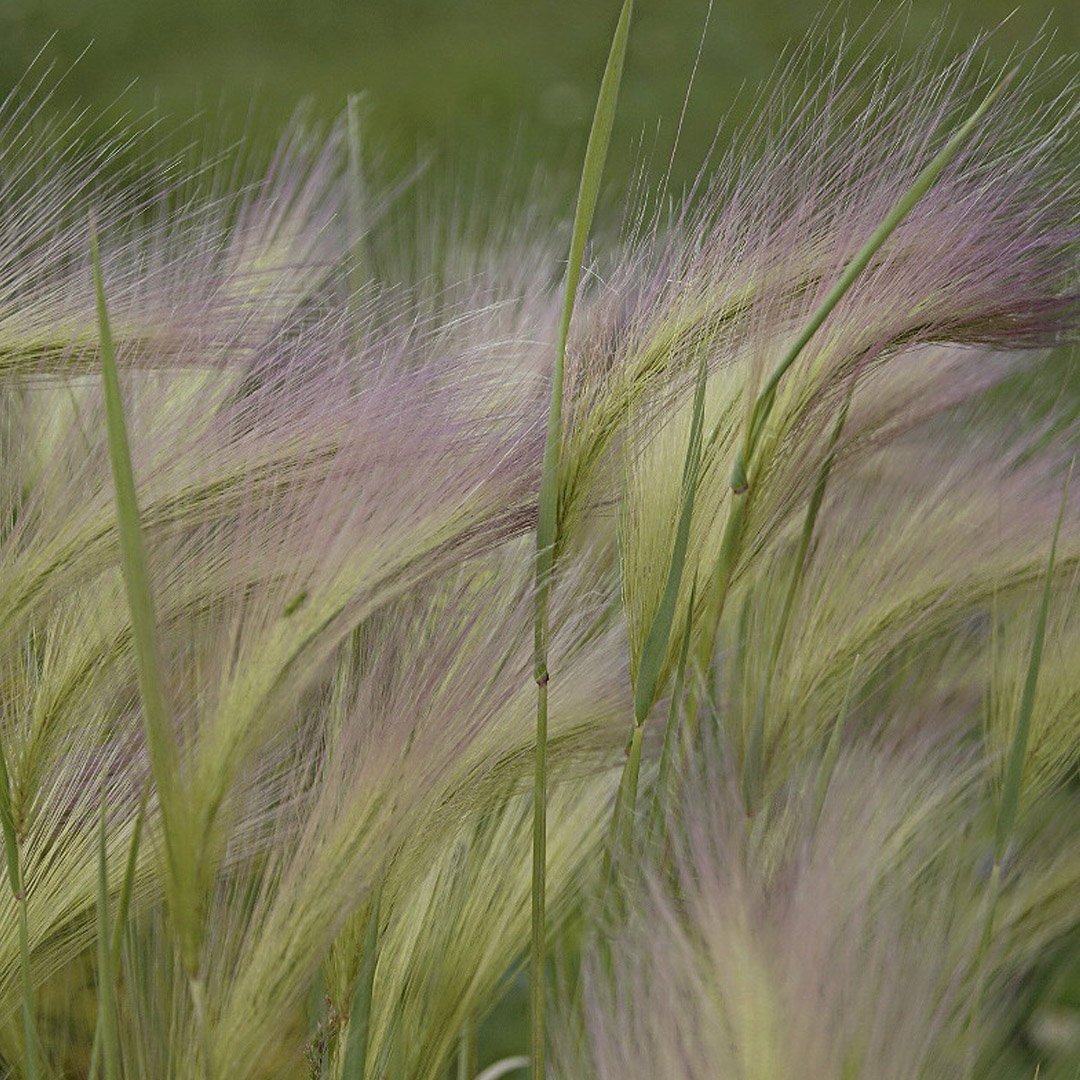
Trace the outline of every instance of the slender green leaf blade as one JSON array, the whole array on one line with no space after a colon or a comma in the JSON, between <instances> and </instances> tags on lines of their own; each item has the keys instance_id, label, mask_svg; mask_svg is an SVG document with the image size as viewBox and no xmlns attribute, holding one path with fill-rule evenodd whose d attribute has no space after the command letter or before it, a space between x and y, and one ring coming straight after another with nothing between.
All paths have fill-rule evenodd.
<instances>
[{"instance_id":1,"label":"slender green leaf blade","mask_svg":"<svg viewBox=\"0 0 1080 1080\"><path fill-rule=\"evenodd\" d=\"M687 450L684 462L680 511L673 548L664 590L649 627L642 649L634 691L635 723L643 724L659 692L661 677L668 654L671 631L686 561L702 448L705 393L707 381L707 357L701 353Z\"/></svg>"},{"instance_id":2,"label":"slender green leaf blade","mask_svg":"<svg viewBox=\"0 0 1080 1080\"><path fill-rule=\"evenodd\" d=\"M822 812L838 759L856 682L860 656L856 655L854 660L842 703L824 752L815 789L814 818L815 824L819 819Z\"/></svg>"},{"instance_id":3,"label":"slender green leaf blade","mask_svg":"<svg viewBox=\"0 0 1080 1080\"><path fill-rule=\"evenodd\" d=\"M848 414L854 388L852 383L842 405L832 432L813 492L810 499L792 570L771 651L767 681L771 682L783 645L805 569L811 543L832 470L836 451Z\"/></svg>"},{"instance_id":4,"label":"slender green leaf blade","mask_svg":"<svg viewBox=\"0 0 1080 1080\"><path fill-rule=\"evenodd\" d=\"M1007 761L995 834L995 863L1000 863L1007 849L1018 811L1030 729L1043 653L1051 598L1058 540L1066 509L1068 492L1072 475L1071 465L1063 492L1050 548L1040 602L1034 621L1031 651L1017 716L1017 722Z\"/></svg>"},{"instance_id":5,"label":"slender green leaf blade","mask_svg":"<svg viewBox=\"0 0 1080 1080\"><path fill-rule=\"evenodd\" d=\"M176 765L176 754L168 724L155 635L155 617L132 467L127 427L107 306L96 231L91 227L91 238L109 452L113 472L123 572L131 615L139 686L156 779L164 779L163 770Z\"/></svg>"},{"instance_id":6,"label":"slender green leaf blade","mask_svg":"<svg viewBox=\"0 0 1080 1080\"><path fill-rule=\"evenodd\" d=\"M36 1027L33 980L31 970L26 890L24 884L19 841L14 819L11 794L10 774L5 748L0 740L0 827L2 827L9 880L17 910L24 1039L25 1069L27 1080L37 1080L40 1074L38 1040Z\"/></svg>"},{"instance_id":7,"label":"slender green leaf blade","mask_svg":"<svg viewBox=\"0 0 1080 1080\"><path fill-rule=\"evenodd\" d=\"M105 1080L120 1080L120 1059L115 996L116 980L108 905L109 899L107 856L107 831L105 798L103 793L99 817L97 927L97 959L98 963L97 996L99 1015L98 1027Z\"/></svg>"},{"instance_id":8,"label":"slender green leaf blade","mask_svg":"<svg viewBox=\"0 0 1080 1080\"><path fill-rule=\"evenodd\" d=\"M18 929L19 939L21 984L23 1007L25 1066L26 1080L38 1080L41 1074L39 1059L40 1053L36 1022L36 1012L34 1000L34 987L32 975L27 906L27 900L24 894L18 900Z\"/></svg>"},{"instance_id":9,"label":"slender green leaf blade","mask_svg":"<svg viewBox=\"0 0 1080 1080\"><path fill-rule=\"evenodd\" d=\"M145 816L148 795L148 791L144 790L141 797L138 811L133 828L118 905L116 924L113 930L112 946L114 970L119 970L121 948L129 914L133 892L143 825Z\"/></svg>"},{"instance_id":10,"label":"slender green leaf blade","mask_svg":"<svg viewBox=\"0 0 1080 1080\"><path fill-rule=\"evenodd\" d=\"M10 778L6 752L2 741L0 741L0 827L2 827L9 883L15 899L20 899L22 890L18 840L14 822Z\"/></svg>"},{"instance_id":11,"label":"slender green leaf blade","mask_svg":"<svg viewBox=\"0 0 1080 1080\"><path fill-rule=\"evenodd\" d=\"M340 1080L365 1080L372 1010L374 977L378 953L379 936L378 932L381 903L381 892L377 889L374 897L363 944L347 1030L347 1039Z\"/></svg>"},{"instance_id":12,"label":"slender green leaf blade","mask_svg":"<svg viewBox=\"0 0 1080 1080\"><path fill-rule=\"evenodd\" d=\"M550 593L558 526L558 477L562 436L562 406L566 350L588 235L591 229L612 129L629 34L633 0L624 0L604 73L584 161L575 214L553 372L539 495L536 541L536 589L534 635L534 677L537 684L537 712L533 796L530 987L530 1021L531 1069L534 1080L542 1080L545 1074L546 922L546 750L548 719L548 664L547 647Z\"/></svg>"},{"instance_id":13,"label":"slender green leaf blade","mask_svg":"<svg viewBox=\"0 0 1080 1080\"><path fill-rule=\"evenodd\" d=\"M122 570L131 618L138 681L148 748L162 816L168 870L166 884L170 906L180 939L185 967L192 972L197 966L197 934L194 902L185 898L195 886L196 876L192 859L181 859L180 850L188 848L184 840L185 819L179 805L178 752L168 719L156 637L156 621L148 571L114 344L111 330L96 228L90 219L90 241L97 312L109 455L113 474Z\"/></svg>"},{"instance_id":14,"label":"slender green leaf blade","mask_svg":"<svg viewBox=\"0 0 1080 1080\"><path fill-rule=\"evenodd\" d=\"M660 758L654 786L650 816L649 833L652 838L659 835L663 820L663 805L670 792L678 741L678 723L688 660L698 582L696 573L692 583L672 694L665 726Z\"/></svg>"},{"instance_id":15,"label":"slender green leaf blade","mask_svg":"<svg viewBox=\"0 0 1080 1080\"><path fill-rule=\"evenodd\" d=\"M586 244L591 229L610 142L623 70L634 3L630 0L625 0L612 42L600 89L584 160L573 224L557 343L545 448L537 533L539 584L543 587L551 571L557 527L557 478L562 426L562 403L567 343L581 277Z\"/></svg>"}]
</instances>

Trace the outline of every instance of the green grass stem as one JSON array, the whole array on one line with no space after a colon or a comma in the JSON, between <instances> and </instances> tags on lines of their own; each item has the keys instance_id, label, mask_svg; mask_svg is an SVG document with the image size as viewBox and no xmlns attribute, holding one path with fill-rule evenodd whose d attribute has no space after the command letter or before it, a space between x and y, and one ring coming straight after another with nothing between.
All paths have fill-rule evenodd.
<instances>
[{"instance_id":1,"label":"green grass stem","mask_svg":"<svg viewBox=\"0 0 1080 1080\"><path fill-rule=\"evenodd\" d=\"M567 344L581 275L587 238L591 230L613 126L631 22L634 0L624 0L601 84L585 156L575 212L553 371L538 505L534 639L534 676L538 687L534 776L530 984L530 1035L532 1080L542 1080L545 1074L546 930L546 829L548 698L548 647L550 594L558 529L558 479L562 434L562 407Z\"/></svg>"},{"instance_id":2,"label":"green grass stem","mask_svg":"<svg viewBox=\"0 0 1080 1080\"><path fill-rule=\"evenodd\" d=\"M130 615L144 725L163 826L166 860L166 891L186 971L191 975L197 972L200 936L193 841L187 833L185 812L179 786L179 754L168 717L156 637L156 621L143 538L115 350L111 331L96 228L91 218L90 238L100 343L101 366L110 461L114 482L122 569Z\"/></svg>"},{"instance_id":3,"label":"green grass stem","mask_svg":"<svg viewBox=\"0 0 1080 1080\"><path fill-rule=\"evenodd\" d=\"M341 1073L341 1080L366 1080L367 1059L370 1037L374 980L379 944L379 922L381 915L381 887L377 887L372 903L361 952L360 962L353 991L345 1050Z\"/></svg>"},{"instance_id":4,"label":"green grass stem","mask_svg":"<svg viewBox=\"0 0 1080 1080\"><path fill-rule=\"evenodd\" d=\"M121 952L130 909L142 832L149 791L144 788L134 826L117 907L117 920L112 930L111 951L111 961L113 974L120 972ZM97 1080L102 1050L104 1016L99 1008L90 1057L88 1080ZM99 972L102 970L99 957Z\"/></svg>"},{"instance_id":5,"label":"green grass stem","mask_svg":"<svg viewBox=\"0 0 1080 1080\"><path fill-rule=\"evenodd\" d=\"M643 644L634 689L634 719L637 726L644 723L662 687L662 677L670 646L671 631L686 561L702 452L705 393L707 381L707 358L703 351L700 359L687 450L684 460L679 517L664 589Z\"/></svg>"},{"instance_id":6,"label":"green grass stem","mask_svg":"<svg viewBox=\"0 0 1080 1080\"><path fill-rule=\"evenodd\" d=\"M708 371L706 353L700 354L687 450L684 460L679 515L664 589L643 644L634 687L634 726L612 824L611 837L613 867L631 850L645 724L663 684L662 678L670 647L671 632L686 560L702 451L705 393ZM692 601L687 623L692 620Z\"/></svg>"},{"instance_id":7,"label":"green grass stem","mask_svg":"<svg viewBox=\"0 0 1080 1080\"><path fill-rule=\"evenodd\" d=\"M144 788L132 832L117 909L117 917L111 944L114 969L119 970L120 956L123 940L127 927L133 893L143 826L144 826L147 802L149 792Z\"/></svg>"},{"instance_id":8,"label":"green grass stem","mask_svg":"<svg viewBox=\"0 0 1080 1080\"><path fill-rule=\"evenodd\" d=\"M623 781L621 785L621 799L617 805L618 813L613 821L611 841L612 851L612 870L616 871L631 854L633 839L633 829L635 818L645 724L635 724L628 747Z\"/></svg>"},{"instance_id":9,"label":"green grass stem","mask_svg":"<svg viewBox=\"0 0 1080 1080\"><path fill-rule=\"evenodd\" d=\"M697 580L696 575L692 585L673 687L668 710L657 774L654 786L649 819L648 834L651 842L659 837L663 828L664 803L671 793L672 781L679 742L678 738L680 709L683 696L697 590Z\"/></svg>"},{"instance_id":10,"label":"green grass stem","mask_svg":"<svg viewBox=\"0 0 1080 1080\"><path fill-rule=\"evenodd\" d=\"M113 937L109 915L109 887L108 878L106 805L103 791L99 817L97 927L97 981L98 1025L105 1080L120 1080L120 1052L116 1002L117 970L114 960Z\"/></svg>"},{"instance_id":11,"label":"green grass stem","mask_svg":"<svg viewBox=\"0 0 1080 1080\"><path fill-rule=\"evenodd\" d=\"M758 702L744 764L743 787L749 809L753 809L763 787L765 770L765 725L767 712L770 707L771 687L803 576L817 520L824 498L835 457L835 452L847 418L854 387L853 382L837 417L815 485L809 502L777 626L774 634L763 686Z\"/></svg>"},{"instance_id":12,"label":"green grass stem","mask_svg":"<svg viewBox=\"0 0 1080 1080\"><path fill-rule=\"evenodd\" d=\"M970 1079L974 1074L975 1063L973 1029L985 995L985 970L993 938L1004 873L1003 865L1011 842L1019 809L1025 764L1051 601L1057 550L1075 459L1068 471L1053 532L1039 605L1033 620L1031 651L1017 714L1017 720L1008 754L995 827L993 862L987 888L982 928L975 965L975 990L968 1018L969 1035L966 1074Z\"/></svg>"},{"instance_id":13,"label":"green grass stem","mask_svg":"<svg viewBox=\"0 0 1080 1080\"><path fill-rule=\"evenodd\" d=\"M24 880L19 839L13 819L10 775L5 747L0 741L0 827L2 827L9 882L17 909L24 1044L26 1080L37 1080L41 1075L39 1056L39 1042L36 1028L34 991L30 953L26 888Z\"/></svg>"},{"instance_id":14,"label":"green grass stem","mask_svg":"<svg viewBox=\"0 0 1080 1080\"><path fill-rule=\"evenodd\" d=\"M1040 601L1033 625L1031 652L1017 715L1017 722L1010 748L1003 780L1001 801L996 825L994 853L995 863L1000 863L1005 856L1012 834L1018 812L1031 723L1043 653L1052 591L1058 541L1066 509L1068 492L1072 476L1072 465L1070 465L1053 534Z\"/></svg>"},{"instance_id":15,"label":"green grass stem","mask_svg":"<svg viewBox=\"0 0 1080 1080\"><path fill-rule=\"evenodd\" d=\"M785 596L770 655L767 681L771 683L786 636L795 602L802 580L816 524L824 498L834 462L836 450L848 415L854 388L853 382L837 417L807 510Z\"/></svg>"},{"instance_id":16,"label":"green grass stem","mask_svg":"<svg viewBox=\"0 0 1080 1080\"><path fill-rule=\"evenodd\" d=\"M837 717L830 734L822 759L816 786L813 819L815 824L819 821L825 802L838 759L856 682L860 658L856 655Z\"/></svg>"}]
</instances>

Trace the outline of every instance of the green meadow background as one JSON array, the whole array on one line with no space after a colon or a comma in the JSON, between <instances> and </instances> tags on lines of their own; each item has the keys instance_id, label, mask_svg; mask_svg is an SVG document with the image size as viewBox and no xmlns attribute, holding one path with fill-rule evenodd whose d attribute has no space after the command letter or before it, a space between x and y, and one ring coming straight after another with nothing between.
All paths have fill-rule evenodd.
<instances>
[{"instance_id":1,"label":"green meadow background","mask_svg":"<svg viewBox=\"0 0 1080 1080\"><path fill-rule=\"evenodd\" d=\"M572 175L586 135L594 93L618 8L611 0L0 0L0 82L5 92L25 73L41 49L63 74L57 97L102 108L118 102L135 113L154 109L179 122L199 113L228 133L272 138L304 98L317 115L334 116L350 93L366 92L368 141L395 167L418 158L484 159L519 174L542 162L550 174ZM768 75L785 50L826 17L835 26L881 25L896 13L896 4L859 1L824 5L796 0L716 0L674 170L677 180L692 175L718 131L722 139L738 121L753 89ZM664 171L708 7L708 0L639 0L613 151L611 178L627 177L642 159L656 175ZM961 45L980 31L998 27L989 52L998 59L1046 31L1053 54L1075 54L1080 43L1080 2L1067 0L956 0L943 17L940 0L912 0L891 23L887 36L903 51L912 52L943 22Z\"/></svg>"}]
</instances>

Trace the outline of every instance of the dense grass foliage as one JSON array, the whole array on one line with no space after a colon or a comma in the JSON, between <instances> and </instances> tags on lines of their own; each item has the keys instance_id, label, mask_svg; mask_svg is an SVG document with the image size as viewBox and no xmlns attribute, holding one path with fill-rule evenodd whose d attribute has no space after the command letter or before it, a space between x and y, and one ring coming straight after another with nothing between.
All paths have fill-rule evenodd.
<instances>
[{"instance_id":1,"label":"dense grass foliage","mask_svg":"<svg viewBox=\"0 0 1080 1080\"><path fill-rule=\"evenodd\" d=\"M442 195L430 175L387 186L371 175L356 102L329 132L293 127L267 167L212 154L191 174L165 158L155 128L81 139L80 120L23 86L0 113L0 445L0 811L7 875L0 901L0 1061L11 1078L214 1080L472 1080L529 1066L524 1028L513 1056L493 1065L484 1026L531 955L548 1010L532 1012L550 1075L566 1079L1074 1077L1080 1062L1080 666L1080 481L1071 478L1077 426L1068 407L1026 404L1045 356L1080 335L1080 98L1068 72L1035 49L1004 79L975 48L958 56L930 47L910 62L822 40L791 55L739 141L714 155L685 199L654 198L586 243L603 155L590 155L572 238L563 207ZM595 131L606 142L614 86L606 83ZM536 854L546 886L536 919Z\"/></svg>"}]
</instances>

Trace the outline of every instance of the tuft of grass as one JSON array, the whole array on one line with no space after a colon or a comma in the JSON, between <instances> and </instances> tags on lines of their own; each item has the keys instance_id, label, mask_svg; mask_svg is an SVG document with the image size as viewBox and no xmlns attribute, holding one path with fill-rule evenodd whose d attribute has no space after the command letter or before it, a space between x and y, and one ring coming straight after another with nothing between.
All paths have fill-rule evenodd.
<instances>
[{"instance_id":1,"label":"tuft of grass","mask_svg":"<svg viewBox=\"0 0 1080 1080\"><path fill-rule=\"evenodd\" d=\"M687 449L683 465L681 490L677 524L663 592L644 639L641 654L632 670L636 670L634 682L634 724L612 830L613 866L629 854L635 818L644 732L646 721L661 691L661 677L669 654L672 629L685 567L700 467L705 416L705 396L708 372L706 355L701 353L692 407ZM674 736L674 712L677 707L673 698L665 739L664 780L670 771ZM685 668L687 628L675 696L679 693ZM688 619L692 616L695 587L691 592Z\"/></svg>"}]
</instances>

